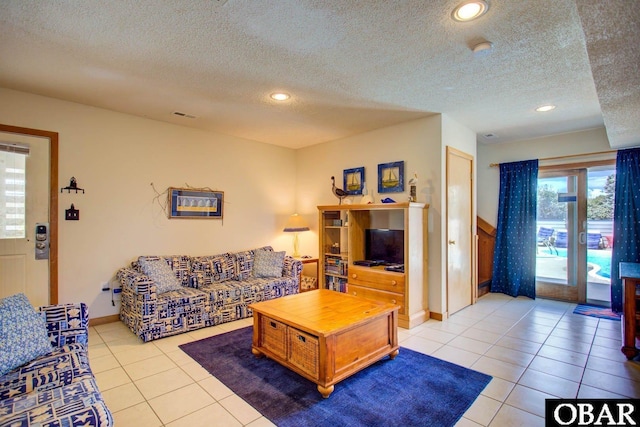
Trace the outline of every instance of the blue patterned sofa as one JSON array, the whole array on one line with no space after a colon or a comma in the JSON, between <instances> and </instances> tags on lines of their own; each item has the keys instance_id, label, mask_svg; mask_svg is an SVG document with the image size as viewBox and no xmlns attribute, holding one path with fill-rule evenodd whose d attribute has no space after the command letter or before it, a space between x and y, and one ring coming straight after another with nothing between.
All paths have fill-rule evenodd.
<instances>
[{"instance_id":1,"label":"blue patterned sofa","mask_svg":"<svg viewBox=\"0 0 640 427\"><path fill-rule=\"evenodd\" d=\"M259 248L241 252L195 257L185 255L163 256L141 256L128 267L120 269L116 275L122 285L120 318L133 332L145 342L198 329L253 316L247 305L255 302L272 299L299 292L299 282L303 264L282 252L274 252L270 245Z\"/></svg>"},{"instance_id":2,"label":"blue patterned sofa","mask_svg":"<svg viewBox=\"0 0 640 427\"><path fill-rule=\"evenodd\" d=\"M90 367L87 350L88 336L88 312L85 303L46 306L39 309L46 325L45 341L49 346L46 353L1 375L0 380L0 426L28 427L33 426L51 427L66 426L113 426L113 419L99 391ZM9 331L9 335L16 332L29 341L37 341L40 337L24 337L24 331ZM9 325L3 323L2 335L6 338ZM29 347L24 341L21 345Z\"/></svg>"}]
</instances>

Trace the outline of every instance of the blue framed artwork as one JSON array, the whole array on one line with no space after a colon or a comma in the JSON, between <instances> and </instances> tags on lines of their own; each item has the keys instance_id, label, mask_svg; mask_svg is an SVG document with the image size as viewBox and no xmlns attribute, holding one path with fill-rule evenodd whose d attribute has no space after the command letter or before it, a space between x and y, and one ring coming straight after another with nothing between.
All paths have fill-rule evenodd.
<instances>
[{"instance_id":1,"label":"blue framed artwork","mask_svg":"<svg viewBox=\"0 0 640 427\"><path fill-rule=\"evenodd\" d=\"M362 195L364 183L365 182L364 167L358 167L344 170L343 177L344 189L348 195Z\"/></svg>"},{"instance_id":2,"label":"blue framed artwork","mask_svg":"<svg viewBox=\"0 0 640 427\"><path fill-rule=\"evenodd\" d=\"M395 193L404 191L404 161L399 161L395 162L378 164L378 193Z\"/></svg>"},{"instance_id":3,"label":"blue framed artwork","mask_svg":"<svg viewBox=\"0 0 640 427\"><path fill-rule=\"evenodd\" d=\"M169 219L175 218L218 219L223 219L223 203L224 193L221 191L201 190L197 189L169 188L168 193Z\"/></svg>"}]
</instances>

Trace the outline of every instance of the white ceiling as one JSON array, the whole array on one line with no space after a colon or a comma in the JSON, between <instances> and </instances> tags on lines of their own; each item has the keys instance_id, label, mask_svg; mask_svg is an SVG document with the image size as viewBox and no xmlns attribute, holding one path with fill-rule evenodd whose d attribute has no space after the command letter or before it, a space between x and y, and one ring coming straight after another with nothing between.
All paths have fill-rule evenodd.
<instances>
[{"instance_id":1,"label":"white ceiling","mask_svg":"<svg viewBox=\"0 0 640 427\"><path fill-rule=\"evenodd\" d=\"M507 142L605 126L613 149L640 145L640 52L637 41L640 25L638 2L625 0L489 0L490 11L475 22L457 24L449 16L460 0L221 0L1 0L0 5L0 86L296 149L443 112L476 132L481 143ZM470 47L482 40L493 42L490 54L474 55ZM293 95L289 103L275 103L268 95L279 89ZM549 113L535 113L535 107L550 102L558 107ZM193 119L172 115L176 111L197 117Z\"/></svg>"}]
</instances>

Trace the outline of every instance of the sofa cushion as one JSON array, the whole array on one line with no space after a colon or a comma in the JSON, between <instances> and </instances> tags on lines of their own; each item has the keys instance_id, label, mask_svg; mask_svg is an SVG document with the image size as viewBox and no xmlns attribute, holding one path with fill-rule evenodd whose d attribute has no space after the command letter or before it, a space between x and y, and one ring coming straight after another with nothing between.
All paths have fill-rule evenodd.
<instances>
[{"instance_id":1,"label":"sofa cushion","mask_svg":"<svg viewBox=\"0 0 640 427\"><path fill-rule=\"evenodd\" d=\"M47 327L43 316L37 313L25 295L21 293L0 300L0 376L53 350L47 332Z\"/></svg>"},{"instance_id":2,"label":"sofa cushion","mask_svg":"<svg viewBox=\"0 0 640 427\"><path fill-rule=\"evenodd\" d=\"M146 275L156 283L156 289L159 294L180 289L182 286L175 274L163 257L141 257L139 261L142 271Z\"/></svg>"},{"instance_id":3,"label":"sofa cushion","mask_svg":"<svg viewBox=\"0 0 640 427\"><path fill-rule=\"evenodd\" d=\"M235 257L235 264L236 270L234 279L241 281L247 279L253 275L253 270L254 254L256 250L262 250L273 251L273 247L269 246L264 247L251 250L238 252L232 255Z\"/></svg>"},{"instance_id":4,"label":"sofa cushion","mask_svg":"<svg viewBox=\"0 0 640 427\"><path fill-rule=\"evenodd\" d=\"M0 377L0 401L26 393L37 392L58 387L93 377L89 364L88 354L85 346L81 344L69 344L55 349L50 353L37 358L22 366Z\"/></svg>"},{"instance_id":5,"label":"sofa cushion","mask_svg":"<svg viewBox=\"0 0 640 427\"><path fill-rule=\"evenodd\" d=\"M284 251L278 252L262 250L255 250L254 256L253 275L258 278L271 278L282 277L282 274L284 259L286 252Z\"/></svg>"},{"instance_id":6,"label":"sofa cushion","mask_svg":"<svg viewBox=\"0 0 640 427\"><path fill-rule=\"evenodd\" d=\"M88 345L88 329L89 317L87 304L82 303L69 303L65 304L59 304L40 307L39 310L45 318L49 340L53 347L61 347L67 344L80 343L78 344Z\"/></svg>"},{"instance_id":7,"label":"sofa cushion","mask_svg":"<svg viewBox=\"0 0 640 427\"><path fill-rule=\"evenodd\" d=\"M159 295L152 318L155 319L149 325L151 328L142 335L138 334L145 341L190 331L201 327L207 318L207 310L208 302L206 293L197 289L186 287L181 287L181 289L172 291Z\"/></svg>"},{"instance_id":8,"label":"sofa cushion","mask_svg":"<svg viewBox=\"0 0 640 427\"><path fill-rule=\"evenodd\" d=\"M99 391L94 378L84 378L83 380L47 390L15 396L0 401L0 425L6 426L113 426L113 418L104 401Z\"/></svg>"},{"instance_id":9,"label":"sofa cushion","mask_svg":"<svg viewBox=\"0 0 640 427\"><path fill-rule=\"evenodd\" d=\"M219 255L196 257L192 260L192 287L200 288L213 283L218 283L233 279L235 274L234 258L230 253L219 254Z\"/></svg>"}]
</instances>

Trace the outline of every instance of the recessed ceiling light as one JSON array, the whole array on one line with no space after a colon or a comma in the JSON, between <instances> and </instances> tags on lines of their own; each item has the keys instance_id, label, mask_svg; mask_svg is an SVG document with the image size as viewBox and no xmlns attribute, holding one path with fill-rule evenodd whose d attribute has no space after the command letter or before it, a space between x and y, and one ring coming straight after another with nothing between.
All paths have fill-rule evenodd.
<instances>
[{"instance_id":1,"label":"recessed ceiling light","mask_svg":"<svg viewBox=\"0 0 640 427\"><path fill-rule=\"evenodd\" d=\"M286 93L280 92L275 92L277 93L273 93L269 96L274 100L279 101L285 101L289 99L290 97L290 95Z\"/></svg>"},{"instance_id":2,"label":"recessed ceiling light","mask_svg":"<svg viewBox=\"0 0 640 427\"><path fill-rule=\"evenodd\" d=\"M465 22L473 20L481 16L487 12L489 7L488 3L483 0L474 0L472 1L466 1L462 3L455 8L452 13L452 18L457 21L461 22Z\"/></svg>"},{"instance_id":3,"label":"recessed ceiling light","mask_svg":"<svg viewBox=\"0 0 640 427\"><path fill-rule=\"evenodd\" d=\"M556 108L556 106L554 105L544 105L537 108L536 109L537 112L545 112L550 111Z\"/></svg>"}]
</instances>

